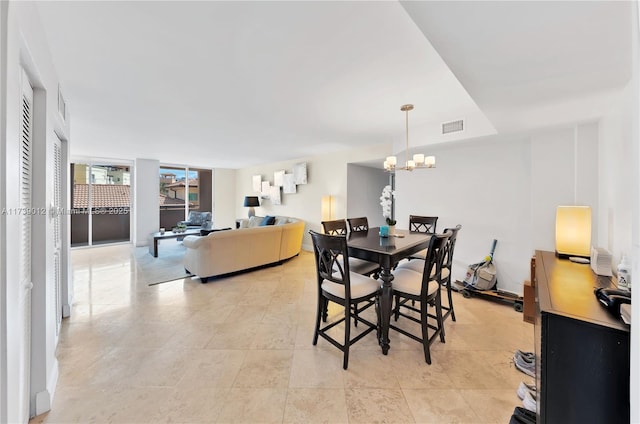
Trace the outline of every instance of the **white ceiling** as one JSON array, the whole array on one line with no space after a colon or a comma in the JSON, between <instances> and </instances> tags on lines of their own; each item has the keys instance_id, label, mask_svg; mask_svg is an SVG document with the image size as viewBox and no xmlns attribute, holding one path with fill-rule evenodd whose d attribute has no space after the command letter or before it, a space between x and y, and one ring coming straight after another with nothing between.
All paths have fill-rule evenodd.
<instances>
[{"instance_id":1,"label":"white ceiling","mask_svg":"<svg viewBox=\"0 0 640 424\"><path fill-rule=\"evenodd\" d=\"M404 102L416 104L409 118L415 146L460 139L435 134L440 122L464 118L467 123L465 138L554 124L559 120L590 120L606 106L607 94L622 87L631 77L631 5L623 2L279 2L227 2L109 1L105 2L39 2L38 7L71 116L71 143L73 155L107 158L155 158L167 163L233 168L296 158L354 147L385 143L400 148L404 139L404 116L399 109ZM586 108L583 101L559 111L548 106L587 97L594 99Z\"/></svg>"}]
</instances>

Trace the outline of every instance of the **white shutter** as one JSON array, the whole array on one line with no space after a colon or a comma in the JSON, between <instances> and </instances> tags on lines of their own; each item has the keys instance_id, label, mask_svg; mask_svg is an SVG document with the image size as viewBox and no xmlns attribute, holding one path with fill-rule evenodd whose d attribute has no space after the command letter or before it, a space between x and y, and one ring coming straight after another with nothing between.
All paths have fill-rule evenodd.
<instances>
[{"instance_id":1,"label":"white shutter","mask_svg":"<svg viewBox=\"0 0 640 424\"><path fill-rule=\"evenodd\" d=\"M62 147L60 139L56 139L54 143L54 151L53 182L54 186L53 207L53 215L54 247L54 287L56 323L56 334L58 336L62 321L61 272L61 216L58 212L60 211L61 205L62 175Z\"/></svg>"},{"instance_id":2,"label":"white shutter","mask_svg":"<svg viewBox=\"0 0 640 424\"><path fill-rule=\"evenodd\" d=\"M20 345L19 371L20 379L19 406L22 416L29 417L31 336L31 290L33 286L31 271L32 245L31 241L32 225L32 217L30 213L32 206L33 128L33 91L26 73L22 71L22 104L20 146L20 179L19 183L20 199L20 243L21 249L19 253L20 271L20 285L22 296L20 303L21 310L19 321L23 338Z\"/></svg>"},{"instance_id":3,"label":"white shutter","mask_svg":"<svg viewBox=\"0 0 640 424\"><path fill-rule=\"evenodd\" d=\"M21 140L20 165L21 169L20 184L21 235L22 241L22 249L20 257L21 261L21 280L23 284L27 284L31 282L31 234L32 220L29 212L32 206L32 153L33 127L32 123L33 103L33 92L27 80L23 87L22 106Z\"/></svg>"}]
</instances>

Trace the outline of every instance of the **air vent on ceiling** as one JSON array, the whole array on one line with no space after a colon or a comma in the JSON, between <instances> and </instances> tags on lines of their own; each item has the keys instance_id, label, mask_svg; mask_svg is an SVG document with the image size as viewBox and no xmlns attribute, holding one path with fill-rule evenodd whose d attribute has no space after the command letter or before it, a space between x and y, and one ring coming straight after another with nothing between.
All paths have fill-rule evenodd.
<instances>
[{"instance_id":1,"label":"air vent on ceiling","mask_svg":"<svg viewBox=\"0 0 640 424\"><path fill-rule=\"evenodd\" d=\"M453 121L445 123L442 124L442 134L447 134L449 133L463 131L464 127L464 121L462 120L456 120L458 121Z\"/></svg>"}]
</instances>

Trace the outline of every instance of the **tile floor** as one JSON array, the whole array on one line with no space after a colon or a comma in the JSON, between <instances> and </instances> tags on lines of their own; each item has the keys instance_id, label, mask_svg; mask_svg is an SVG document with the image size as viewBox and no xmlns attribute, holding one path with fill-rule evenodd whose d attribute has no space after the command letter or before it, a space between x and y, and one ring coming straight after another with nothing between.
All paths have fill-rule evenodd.
<instances>
[{"instance_id":1,"label":"tile floor","mask_svg":"<svg viewBox=\"0 0 640 424\"><path fill-rule=\"evenodd\" d=\"M511 359L515 349L533 351L533 326L522 321L522 316L507 305L476 298L466 299L454 292L457 322L446 321L446 343L435 342L432 348L432 365L425 364L420 344L392 331L390 354L383 356L372 333L352 346L348 371L342 370L342 353L323 339L312 345L316 303L315 266L312 253L306 251L282 265L201 284L197 279L179 280L150 287L136 280L135 251L128 244L72 251L72 263L75 300L71 317L64 321L57 351L60 373L51 412L33 418L30 423L77 423L100 422L123 423L456 423L507 423L515 406L522 405L515 392L520 381L532 381L513 366ZM337 316L341 310L331 307L330 316Z\"/></svg>"}]
</instances>

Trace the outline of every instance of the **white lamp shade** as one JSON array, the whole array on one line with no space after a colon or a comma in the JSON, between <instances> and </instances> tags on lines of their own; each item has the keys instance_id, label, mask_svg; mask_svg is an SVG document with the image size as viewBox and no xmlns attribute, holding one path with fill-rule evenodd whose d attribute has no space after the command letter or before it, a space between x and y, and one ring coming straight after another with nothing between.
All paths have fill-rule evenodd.
<instances>
[{"instance_id":1,"label":"white lamp shade","mask_svg":"<svg viewBox=\"0 0 640 424\"><path fill-rule=\"evenodd\" d=\"M390 156L386 158L386 162L391 166L395 166L397 164L397 160L395 156Z\"/></svg>"},{"instance_id":2,"label":"white lamp shade","mask_svg":"<svg viewBox=\"0 0 640 424\"><path fill-rule=\"evenodd\" d=\"M587 206L558 206L556 216L556 251L558 255L589 257L591 244L591 208Z\"/></svg>"},{"instance_id":3,"label":"white lamp shade","mask_svg":"<svg viewBox=\"0 0 640 424\"><path fill-rule=\"evenodd\" d=\"M327 195L322 197L321 214L323 222L324 221L328 221L333 219L333 196L329 195Z\"/></svg>"},{"instance_id":4,"label":"white lamp shade","mask_svg":"<svg viewBox=\"0 0 640 424\"><path fill-rule=\"evenodd\" d=\"M435 166L436 161L435 156L427 156L425 159L425 165L431 167Z\"/></svg>"},{"instance_id":5,"label":"white lamp shade","mask_svg":"<svg viewBox=\"0 0 640 424\"><path fill-rule=\"evenodd\" d=\"M425 159L425 158L424 154L414 154L413 157L413 162L414 160L415 164L420 165L424 163Z\"/></svg>"}]
</instances>

